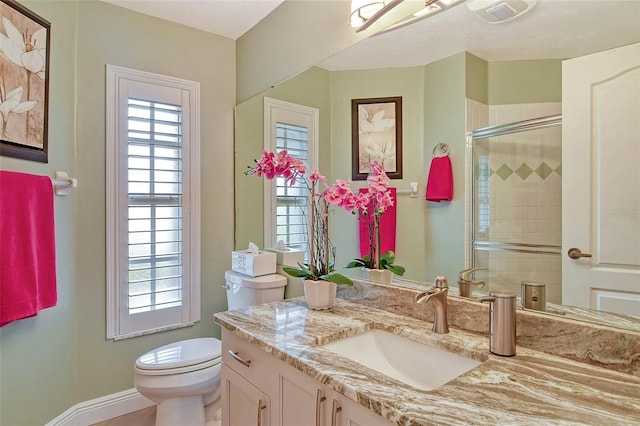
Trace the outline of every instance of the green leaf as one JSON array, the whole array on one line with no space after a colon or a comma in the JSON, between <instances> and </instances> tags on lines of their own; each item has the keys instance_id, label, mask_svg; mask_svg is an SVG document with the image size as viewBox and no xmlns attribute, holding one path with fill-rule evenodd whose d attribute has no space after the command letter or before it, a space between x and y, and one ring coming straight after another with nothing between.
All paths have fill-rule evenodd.
<instances>
[{"instance_id":1,"label":"green leaf","mask_svg":"<svg viewBox=\"0 0 640 426\"><path fill-rule=\"evenodd\" d=\"M365 262L361 259L354 259L346 265L346 268L354 268L359 267L366 266Z\"/></svg>"},{"instance_id":2,"label":"green leaf","mask_svg":"<svg viewBox=\"0 0 640 426\"><path fill-rule=\"evenodd\" d=\"M362 267L363 266L364 266L368 268L373 268L373 263L370 255L367 255L362 258L363 259L358 259L356 260L361 260L363 263Z\"/></svg>"},{"instance_id":3,"label":"green leaf","mask_svg":"<svg viewBox=\"0 0 640 426\"><path fill-rule=\"evenodd\" d=\"M351 286L353 285L353 283L350 279L345 276L341 274L336 272L332 272L332 273L325 275L321 276L320 279L323 280L335 283L340 285Z\"/></svg>"},{"instance_id":4,"label":"green leaf","mask_svg":"<svg viewBox=\"0 0 640 426\"><path fill-rule=\"evenodd\" d=\"M389 265L385 265L385 268L389 270L393 273L399 276L403 276L406 270L403 266L398 265L394 265L388 264Z\"/></svg>"},{"instance_id":5,"label":"green leaf","mask_svg":"<svg viewBox=\"0 0 640 426\"><path fill-rule=\"evenodd\" d=\"M383 262L390 264L391 264L394 262L395 258L395 254L393 251L389 250L380 256L380 261Z\"/></svg>"},{"instance_id":6,"label":"green leaf","mask_svg":"<svg viewBox=\"0 0 640 426\"><path fill-rule=\"evenodd\" d=\"M305 268L298 268L284 267L283 265L283 271L289 275L298 278L307 278L311 276L311 274L309 270Z\"/></svg>"}]
</instances>

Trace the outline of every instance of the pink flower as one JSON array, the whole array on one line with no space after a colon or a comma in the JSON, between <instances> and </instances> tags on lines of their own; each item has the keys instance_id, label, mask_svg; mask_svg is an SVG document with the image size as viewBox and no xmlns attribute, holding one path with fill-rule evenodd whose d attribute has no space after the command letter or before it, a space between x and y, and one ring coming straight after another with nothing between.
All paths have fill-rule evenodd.
<instances>
[{"instance_id":1,"label":"pink flower","mask_svg":"<svg viewBox=\"0 0 640 426\"><path fill-rule=\"evenodd\" d=\"M360 213L367 215L368 207L370 203L371 199L368 193L361 193L356 196L356 209L360 211Z\"/></svg>"},{"instance_id":2,"label":"pink flower","mask_svg":"<svg viewBox=\"0 0 640 426\"><path fill-rule=\"evenodd\" d=\"M386 177L386 173L384 169L381 164L377 161L374 161L370 163L370 167L372 174L380 176L381 175L385 175Z\"/></svg>"},{"instance_id":3,"label":"pink flower","mask_svg":"<svg viewBox=\"0 0 640 426\"><path fill-rule=\"evenodd\" d=\"M335 184L325 189L324 196L326 201L339 207L343 208L348 211L352 211L357 205L358 198L350 188L351 181L337 180Z\"/></svg>"},{"instance_id":4,"label":"pink flower","mask_svg":"<svg viewBox=\"0 0 640 426\"><path fill-rule=\"evenodd\" d=\"M380 193L376 194L376 202L377 212L380 214L384 213L389 207L393 206L394 203L392 198L390 192L386 191L388 192Z\"/></svg>"},{"instance_id":5,"label":"pink flower","mask_svg":"<svg viewBox=\"0 0 640 426\"><path fill-rule=\"evenodd\" d=\"M322 183L326 186L328 186L328 184L325 176L321 175L318 171L319 170L316 170L310 175L309 179L313 182L317 182L318 181Z\"/></svg>"},{"instance_id":6,"label":"pink flower","mask_svg":"<svg viewBox=\"0 0 640 426\"><path fill-rule=\"evenodd\" d=\"M264 177L270 180L280 176L284 178L286 183L292 185L302 176L306 173L306 167L302 161L289 155L285 149L276 154L272 152L264 151L260 159L256 161L255 167L247 171L247 173L258 177Z\"/></svg>"}]
</instances>

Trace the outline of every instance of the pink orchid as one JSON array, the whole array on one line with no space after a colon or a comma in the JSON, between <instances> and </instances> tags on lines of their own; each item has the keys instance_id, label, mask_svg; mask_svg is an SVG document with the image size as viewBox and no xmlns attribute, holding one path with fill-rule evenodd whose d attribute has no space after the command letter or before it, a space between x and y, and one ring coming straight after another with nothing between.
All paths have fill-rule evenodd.
<instances>
[{"instance_id":1,"label":"pink orchid","mask_svg":"<svg viewBox=\"0 0 640 426\"><path fill-rule=\"evenodd\" d=\"M265 177L268 181L280 176L284 178L286 183L290 185L294 185L298 178L304 175L306 171L306 167L302 161L289 155L285 149L276 154L272 152L263 151L261 158L256 161L255 167L247 171L247 173L258 177Z\"/></svg>"},{"instance_id":2,"label":"pink orchid","mask_svg":"<svg viewBox=\"0 0 640 426\"><path fill-rule=\"evenodd\" d=\"M328 186L328 184L325 176L321 175L318 171L319 170L315 170L310 176L309 178L312 182L316 182L318 181L324 184L326 186L324 187Z\"/></svg>"}]
</instances>

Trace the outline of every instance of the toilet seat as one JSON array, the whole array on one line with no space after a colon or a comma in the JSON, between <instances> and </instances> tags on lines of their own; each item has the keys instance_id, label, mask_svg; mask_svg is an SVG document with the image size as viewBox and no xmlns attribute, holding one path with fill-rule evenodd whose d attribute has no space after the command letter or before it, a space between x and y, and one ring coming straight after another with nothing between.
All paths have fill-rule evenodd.
<instances>
[{"instance_id":1,"label":"toilet seat","mask_svg":"<svg viewBox=\"0 0 640 426\"><path fill-rule=\"evenodd\" d=\"M215 338L197 338L172 343L152 350L140 356L135 363L135 369L138 374L145 375L169 375L192 372L213 366L221 363L221 341Z\"/></svg>"}]
</instances>

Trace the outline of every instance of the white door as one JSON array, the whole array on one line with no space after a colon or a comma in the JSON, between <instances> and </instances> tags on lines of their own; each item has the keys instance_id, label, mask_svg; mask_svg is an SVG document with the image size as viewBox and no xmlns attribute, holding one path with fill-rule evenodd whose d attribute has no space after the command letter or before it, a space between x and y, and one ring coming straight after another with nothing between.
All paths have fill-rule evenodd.
<instances>
[{"instance_id":1,"label":"white door","mask_svg":"<svg viewBox=\"0 0 640 426\"><path fill-rule=\"evenodd\" d=\"M562 93L563 127L562 136L563 198L562 240L563 250L563 304L631 315L640 316L640 43L569 60L563 62ZM574 247L590 257L569 258L568 251Z\"/></svg>"}]
</instances>

